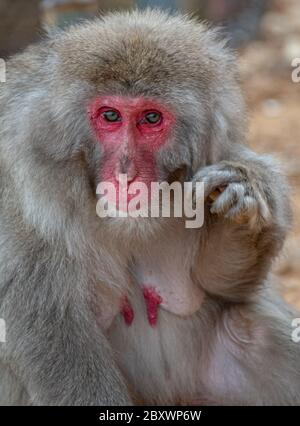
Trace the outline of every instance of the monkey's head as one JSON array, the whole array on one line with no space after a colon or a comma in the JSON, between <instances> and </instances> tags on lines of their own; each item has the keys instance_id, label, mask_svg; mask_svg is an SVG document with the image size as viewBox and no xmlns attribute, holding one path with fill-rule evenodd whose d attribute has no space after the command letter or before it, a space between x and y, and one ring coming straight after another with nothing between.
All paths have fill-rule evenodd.
<instances>
[{"instance_id":1,"label":"monkey's head","mask_svg":"<svg viewBox=\"0 0 300 426\"><path fill-rule=\"evenodd\" d=\"M196 169L225 157L229 145L243 140L243 105L236 76L234 57L216 32L205 25L183 16L170 16L162 12L148 10L144 12L118 13L76 26L54 36L44 44L38 60L40 78L36 78L37 91L30 102L35 102L39 119L32 138L36 153L41 152L53 162L62 164L66 174L69 166L73 171L76 164L84 165L89 185L95 195L97 184L102 181L111 182L119 191L120 175L127 175L128 183L141 182L148 187L152 181L171 181L179 177L189 181ZM80 173L73 179L83 178Z\"/></svg>"}]
</instances>

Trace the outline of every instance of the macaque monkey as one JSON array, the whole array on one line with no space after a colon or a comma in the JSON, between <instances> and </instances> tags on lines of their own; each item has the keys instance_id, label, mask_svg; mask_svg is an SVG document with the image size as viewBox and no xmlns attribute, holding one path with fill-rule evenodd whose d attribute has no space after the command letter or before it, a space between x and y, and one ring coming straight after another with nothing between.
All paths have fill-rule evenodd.
<instances>
[{"instance_id":1,"label":"macaque monkey","mask_svg":"<svg viewBox=\"0 0 300 426\"><path fill-rule=\"evenodd\" d=\"M291 405L300 403L300 345L292 341L292 319L297 316L276 294L270 271L273 260L279 252L290 224L290 212L287 186L278 166L270 157L255 154L247 147L245 139L245 114L234 57L215 31L189 18L149 10L112 14L59 32L10 59L7 65L7 81L0 89L0 317L6 321L6 343L0 344L0 404L63 405L181 404ZM99 217L96 213L98 184L106 180L119 192L124 190L119 178L126 174L129 184L142 183L149 189L151 182L204 182L204 224L198 229L186 229L184 217Z\"/></svg>"}]
</instances>

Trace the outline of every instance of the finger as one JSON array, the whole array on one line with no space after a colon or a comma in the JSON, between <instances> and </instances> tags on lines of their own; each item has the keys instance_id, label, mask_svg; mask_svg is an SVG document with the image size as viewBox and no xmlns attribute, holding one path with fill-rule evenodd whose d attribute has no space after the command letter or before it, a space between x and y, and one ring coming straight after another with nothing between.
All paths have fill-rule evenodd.
<instances>
[{"instance_id":1,"label":"finger","mask_svg":"<svg viewBox=\"0 0 300 426\"><path fill-rule=\"evenodd\" d=\"M211 193L220 187L225 187L232 183L237 182L239 177L237 176L239 175L228 170L223 170L225 171L214 171L213 174L207 176L203 179L204 185L204 191L205 199Z\"/></svg>"},{"instance_id":2,"label":"finger","mask_svg":"<svg viewBox=\"0 0 300 426\"><path fill-rule=\"evenodd\" d=\"M238 203L238 201L244 197L244 186L241 184L237 183L233 183L229 185L215 201L212 206L210 211L214 214L224 214L231 208Z\"/></svg>"},{"instance_id":3,"label":"finger","mask_svg":"<svg viewBox=\"0 0 300 426\"><path fill-rule=\"evenodd\" d=\"M225 189L225 187L219 187L208 195L209 200L213 202L218 198Z\"/></svg>"},{"instance_id":4,"label":"finger","mask_svg":"<svg viewBox=\"0 0 300 426\"><path fill-rule=\"evenodd\" d=\"M258 206L257 202L252 196L247 196L239 200L238 203L230 209L225 216L226 218L231 220L239 224L244 224L256 221L258 212Z\"/></svg>"}]
</instances>

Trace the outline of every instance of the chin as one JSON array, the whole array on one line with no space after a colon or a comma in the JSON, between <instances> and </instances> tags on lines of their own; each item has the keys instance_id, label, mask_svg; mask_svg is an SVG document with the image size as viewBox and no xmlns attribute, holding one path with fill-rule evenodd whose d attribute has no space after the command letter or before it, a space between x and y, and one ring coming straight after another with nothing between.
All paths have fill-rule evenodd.
<instances>
[{"instance_id":1,"label":"chin","mask_svg":"<svg viewBox=\"0 0 300 426\"><path fill-rule=\"evenodd\" d=\"M153 238L159 238L161 231L167 228L172 220L171 218L164 218L160 217L156 218L146 217L136 217L136 218L128 216L129 217L109 217L102 219L104 224L105 229L110 235L114 234L117 239L121 239L123 243L124 242L133 243L143 242L146 240Z\"/></svg>"}]
</instances>

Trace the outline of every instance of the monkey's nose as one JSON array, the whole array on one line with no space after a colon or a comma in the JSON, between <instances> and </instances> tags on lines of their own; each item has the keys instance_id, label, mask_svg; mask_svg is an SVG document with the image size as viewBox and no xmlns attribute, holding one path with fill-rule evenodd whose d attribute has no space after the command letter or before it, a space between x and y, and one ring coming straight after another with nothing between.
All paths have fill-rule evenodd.
<instances>
[{"instance_id":1,"label":"monkey's nose","mask_svg":"<svg viewBox=\"0 0 300 426\"><path fill-rule=\"evenodd\" d=\"M120 161L119 166L116 171L116 179L120 184L120 176L122 176L122 181L124 177L124 175L126 175L127 179L127 183L129 183L133 181L137 175L138 174L137 169L133 161L127 158Z\"/></svg>"},{"instance_id":2,"label":"monkey's nose","mask_svg":"<svg viewBox=\"0 0 300 426\"><path fill-rule=\"evenodd\" d=\"M131 163L127 170L127 175L128 181L129 183L133 181L137 175L137 170L133 162L131 162Z\"/></svg>"}]
</instances>

